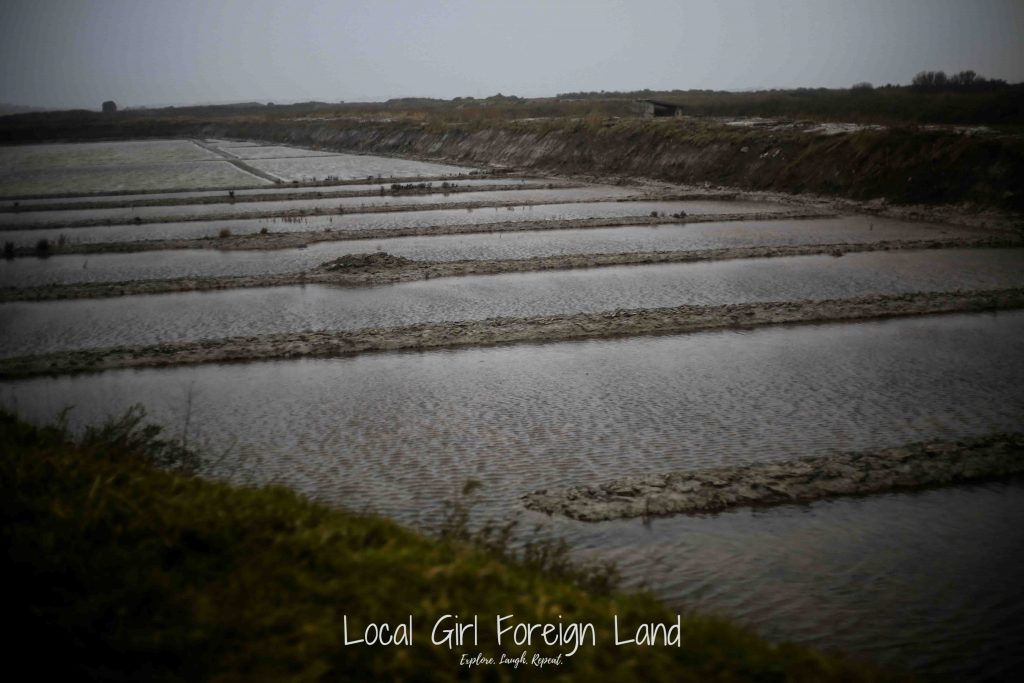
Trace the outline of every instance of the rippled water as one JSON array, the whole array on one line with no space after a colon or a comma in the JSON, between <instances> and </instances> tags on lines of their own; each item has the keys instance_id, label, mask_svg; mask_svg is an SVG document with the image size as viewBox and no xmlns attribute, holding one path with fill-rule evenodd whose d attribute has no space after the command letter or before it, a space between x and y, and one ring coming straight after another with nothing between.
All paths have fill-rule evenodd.
<instances>
[{"instance_id":1,"label":"rippled water","mask_svg":"<svg viewBox=\"0 0 1024 683\"><path fill-rule=\"evenodd\" d=\"M516 259L559 255L698 250L766 245L771 246L872 242L880 240L903 240L969 236L977 233L946 226L852 216L817 220L738 221L645 227L624 227L395 238L316 243L306 248L269 251L184 250L56 256L46 259L18 259L0 262L0 286L35 286L47 284L213 276L278 274L303 271L346 254L382 251L412 259L434 261Z\"/></svg>"},{"instance_id":2,"label":"rippled water","mask_svg":"<svg viewBox=\"0 0 1024 683\"><path fill-rule=\"evenodd\" d=\"M336 288L325 286L298 286L181 293L88 300L0 303L0 316L6 323L0 334L0 354L7 356L68 349L318 330L335 330L404 325L422 322L476 320L500 316L523 317L568 313L697 304L709 305L757 301L846 298L872 294L1024 286L1024 249L852 253L841 258L810 256L699 263L632 266L444 278L365 288Z\"/></svg>"},{"instance_id":3,"label":"rippled water","mask_svg":"<svg viewBox=\"0 0 1024 683\"><path fill-rule=\"evenodd\" d=\"M271 232L300 232L330 230L391 230L410 227L426 227L473 224L483 225L504 222L543 221L647 216L653 211L669 215L683 211L693 215L772 212L785 209L779 205L757 202L725 201L671 201L631 202L588 202L466 209L447 209L306 217L301 219L259 218L91 227L48 229L0 230L0 239L27 246L35 245L38 239L45 238L54 241L62 237L71 243L93 243L169 239L188 239L217 236L224 227L236 235L258 233L264 226Z\"/></svg>"},{"instance_id":4,"label":"rippled water","mask_svg":"<svg viewBox=\"0 0 1024 683\"><path fill-rule=\"evenodd\" d=\"M601 548L600 558L615 560L635 584L645 584L671 605L709 610L751 625L768 637L798 641L824 648L841 648L889 666L942 675L952 680L1014 680L1024 662L1024 606L1019 585L1019 569L1024 563L1024 483L1017 480L921 492L843 499L761 511L742 510L721 515L610 523L588 527L566 524L562 533L572 534L578 544Z\"/></svg>"},{"instance_id":5,"label":"rippled water","mask_svg":"<svg viewBox=\"0 0 1024 683\"><path fill-rule=\"evenodd\" d=\"M191 205L123 207L111 208L0 213L0 227L25 226L106 220L123 224L137 218L146 221L179 217L200 216L212 219L250 214L256 215L305 210L325 211L337 209L355 211L367 207L403 207L421 205L465 203L543 202L552 203L587 200L594 201L608 201L635 194L635 191L609 186L592 186L577 188L531 188L508 191L488 191L422 194L297 199L251 203L201 204Z\"/></svg>"},{"instance_id":6,"label":"rippled water","mask_svg":"<svg viewBox=\"0 0 1024 683\"><path fill-rule=\"evenodd\" d=\"M889 446L929 438L952 438L1020 428L1024 414L1024 312L1011 312L630 339L206 367L112 372L89 376L36 379L0 385L1 401L35 420L48 420L66 405L76 405L72 420L90 422L144 401L157 419L180 432L187 396L191 394L193 435L213 452L229 451L212 474L243 482L281 482L330 503L377 511L417 525L436 522L440 500L453 494L467 477L481 480L480 518L505 517L519 510L518 496L537 488L602 481L623 475ZM1024 542L1024 485L1009 483L835 501L705 517L586 524L552 519L551 532L564 535L583 556L618 560L630 584L645 584L669 602L734 617L770 635L838 648L920 670L979 676L1004 674L1024 653L1020 627L1024 606L1018 578Z\"/></svg>"}]
</instances>

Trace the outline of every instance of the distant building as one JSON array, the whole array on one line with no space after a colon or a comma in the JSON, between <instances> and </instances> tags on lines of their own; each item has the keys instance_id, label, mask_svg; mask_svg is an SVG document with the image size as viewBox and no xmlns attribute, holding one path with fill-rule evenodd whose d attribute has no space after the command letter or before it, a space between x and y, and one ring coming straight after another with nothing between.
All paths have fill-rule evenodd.
<instances>
[{"instance_id":1,"label":"distant building","mask_svg":"<svg viewBox=\"0 0 1024 683\"><path fill-rule=\"evenodd\" d=\"M112 113L117 111L117 104L113 101L106 101L102 103L102 111L105 113Z\"/></svg>"},{"instance_id":2,"label":"distant building","mask_svg":"<svg viewBox=\"0 0 1024 683\"><path fill-rule=\"evenodd\" d=\"M635 101L640 114L645 117L677 117L683 115L683 106L676 104L658 100L646 99Z\"/></svg>"}]
</instances>

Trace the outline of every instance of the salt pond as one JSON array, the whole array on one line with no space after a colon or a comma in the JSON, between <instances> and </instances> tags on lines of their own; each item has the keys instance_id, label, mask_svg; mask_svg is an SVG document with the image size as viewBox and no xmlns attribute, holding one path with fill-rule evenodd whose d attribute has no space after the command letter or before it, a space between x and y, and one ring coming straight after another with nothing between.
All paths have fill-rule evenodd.
<instances>
[{"instance_id":1,"label":"salt pond","mask_svg":"<svg viewBox=\"0 0 1024 683\"><path fill-rule=\"evenodd\" d=\"M783 211L784 206L760 202L730 201L611 201L477 208L422 210L315 216L296 218L255 218L228 220L195 221L48 229L0 230L0 239L13 242L16 246L33 246L41 238L87 244L168 239L191 239L216 236L225 228L235 235L254 234L265 228L271 232L348 231L392 230L451 226L480 225L509 222L576 220L594 218L625 218L649 215L653 212L670 215L683 211L693 215L773 213Z\"/></svg>"},{"instance_id":2,"label":"salt pond","mask_svg":"<svg viewBox=\"0 0 1024 683\"><path fill-rule=\"evenodd\" d=\"M714 222L673 225L442 235L314 243L306 248L263 251L174 250L128 253L109 253L55 256L45 259L17 259L0 262L0 287L23 287L56 284L174 278L278 274L300 272L344 255L381 251L411 259L433 261L517 259L575 254L603 254L698 250L756 246L778 246L873 242L883 240L915 240L974 236L978 233L952 227L855 216L825 219Z\"/></svg>"},{"instance_id":3,"label":"salt pond","mask_svg":"<svg viewBox=\"0 0 1024 683\"><path fill-rule=\"evenodd\" d=\"M189 405L191 438L224 457L207 473L241 482L285 484L330 503L377 511L408 523L431 526L441 513L440 503L470 478L483 482L476 512L483 518L507 519L521 509L517 497L536 488L602 481L623 475L889 446L922 439L966 436L1020 428L1024 411L1024 313L1012 312L644 338L205 367L130 371L8 382L0 387L0 402L40 422L73 404L72 423L89 423L143 401L157 419L179 434ZM775 637L801 640L947 675L1000 676L1021 663L1024 604L1016 578L1024 550L1024 486L1004 483L698 517L589 524L551 519L550 533L566 536L582 557L619 561L629 583L647 585L671 604L728 615ZM543 518L525 513L525 526Z\"/></svg>"},{"instance_id":4,"label":"salt pond","mask_svg":"<svg viewBox=\"0 0 1024 683\"><path fill-rule=\"evenodd\" d=\"M606 201L634 195L636 191L607 186L589 186L576 188L528 188L509 191L485 191L446 193L439 188L434 193L422 194L321 198L308 198L248 203L235 203L126 207L18 212L0 212L0 227L45 225L55 223L70 224L104 221L123 223L137 220L148 221L190 217L204 217L209 219L301 211L356 211L369 207L404 207L421 205L448 204L529 202L560 203L570 201Z\"/></svg>"},{"instance_id":5,"label":"salt pond","mask_svg":"<svg viewBox=\"0 0 1024 683\"><path fill-rule=\"evenodd\" d=\"M761 301L846 298L875 294L966 289L989 289L1024 286L1024 249L954 249L934 251L878 252L850 254L844 257L810 256L682 264L630 266L445 278L365 288L337 288L326 286L296 286L132 296L103 299L0 303L0 316L6 323L0 334L0 355L11 356L61 350L309 331L398 326L424 322L475 320L501 316L524 317L628 308L652 308L688 304L709 305Z\"/></svg>"}]
</instances>

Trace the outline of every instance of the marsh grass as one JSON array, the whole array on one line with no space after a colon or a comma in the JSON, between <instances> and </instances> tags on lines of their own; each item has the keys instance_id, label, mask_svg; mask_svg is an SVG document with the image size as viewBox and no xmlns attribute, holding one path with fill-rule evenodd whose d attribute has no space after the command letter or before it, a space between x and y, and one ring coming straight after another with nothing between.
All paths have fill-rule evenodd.
<instances>
[{"instance_id":1,"label":"marsh grass","mask_svg":"<svg viewBox=\"0 0 1024 683\"><path fill-rule=\"evenodd\" d=\"M543 535L544 527L536 526L529 532L521 532L520 519L516 516L502 522L491 518L479 523L473 522L474 511L482 485L476 480L469 479L465 481L457 496L443 502L444 513L437 531L440 539L449 542L465 543L482 549L504 560L574 583L596 595L609 596L619 587L621 576L613 562L587 564L573 558L570 545L564 538L550 538Z\"/></svg>"}]
</instances>

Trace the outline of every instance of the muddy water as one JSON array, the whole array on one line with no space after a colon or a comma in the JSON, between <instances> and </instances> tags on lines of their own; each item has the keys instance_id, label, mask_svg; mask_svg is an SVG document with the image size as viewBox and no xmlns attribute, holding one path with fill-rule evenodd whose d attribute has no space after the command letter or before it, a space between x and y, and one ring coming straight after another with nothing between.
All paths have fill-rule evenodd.
<instances>
[{"instance_id":1,"label":"muddy water","mask_svg":"<svg viewBox=\"0 0 1024 683\"><path fill-rule=\"evenodd\" d=\"M68 404L78 406L72 419L90 422L142 400L157 419L180 432L186 403L191 395L193 437L226 456L211 473L238 481L284 483L327 502L376 511L413 524L433 524L442 500L469 477L482 481L479 517L505 517L519 510L518 496L533 489L607 480L624 475L890 446L933 437L952 438L1020 428L1024 411L1024 312L648 338L179 369L111 372L90 376L9 382L0 387L2 402L35 420L46 420ZM1024 546L1024 485L998 484L689 518L585 524L553 519L551 532L566 536L584 557L616 559L632 584L646 584L670 602L734 617L772 636L843 648L890 663L950 674L996 675L1024 650L1019 628L1024 606L1017 579Z\"/></svg>"},{"instance_id":2,"label":"muddy water","mask_svg":"<svg viewBox=\"0 0 1024 683\"><path fill-rule=\"evenodd\" d=\"M8 356L71 349L306 331L398 326L424 322L476 320L502 316L523 317L632 308L840 298L901 292L1024 287L1024 249L952 249L937 251L878 252L853 254L842 257L810 256L699 263L634 266L446 278L356 289L321 286L296 286L120 297L111 299L0 303L0 316L6 323L0 334L0 355Z\"/></svg>"},{"instance_id":3,"label":"muddy water","mask_svg":"<svg viewBox=\"0 0 1024 683\"><path fill-rule=\"evenodd\" d=\"M11 209L16 200L20 206L76 204L86 202L107 202L114 204L119 202L176 199L193 199L215 197L220 197L228 201L228 190L213 190L117 195L83 196L52 198L13 200L6 200L0 204L0 209ZM234 190L234 200L238 203L245 202L246 198L287 194L308 194L314 196L319 193L336 192L375 192L383 188L388 191L391 183L365 183L328 186L306 186L298 187L290 185L257 189L242 189ZM539 186L547 185L550 181L545 179L507 178L500 176L489 176L480 178L459 178L448 182L455 187L468 187L499 184L504 185ZM423 181L431 184L440 192L441 181Z\"/></svg>"},{"instance_id":4,"label":"muddy water","mask_svg":"<svg viewBox=\"0 0 1024 683\"><path fill-rule=\"evenodd\" d=\"M62 237L71 243L93 243L169 239L187 239L216 236L225 227L236 235L258 233L264 226L271 232L299 232L333 230L392 230L410 227L426 227L474 224L482 225L512 221L516 222L647 216L654 211L668 215L682 211L695 215L757 213L778 211L784 207L768 203L736 201L652 201L648 202L588 202L466 209L446 209L303 217L299 219L265 218L157 223L151 224L49 229L0 230L0 239L13 242L19 246L32 246L42 237L55 242Z\"/></svg>"},{"instance_id":5,"label":"muddy water","mask_svg":"<svg viewBox=\"0 0 1024 683\"><path fill-rule=\"evenodd\" d=\"M560 255L699 250L735 247L800 245L964 237L978 234L953 227L852 216L832 219L783 221L744 221L648 227L628 227L395 238L316 243L307 248L272 251L231 251L191 250L56 256L46 259L19 259L0 262L0 287L172 278L276 274L300 272L346 254L382 251L412 259L434 261L520 259Z\"/></svg>"},{"instance_id":6,"label":"muddy water","mask_svg":"<svg viewBox=\"0 0 1024 683\"><path fill-rule=\"evenodd\" d=\"M250 214L256 215L300 211L318 211L333 210L356 211L369 207L399 207L453 203L475 203L538 202L556 203L572 201L608 201L636 194L635 191L609 186L548 189L544 188L509 191L489 191L446 193L440 190L432 194L422 194L298 199L249 203L239 203L128 207L0 213L0 227L44 225L54 223L80 223L100 221L123 223L136 219L148 221L182 217L199 216L213 219Z\"/></svg>"}]
</instances>

